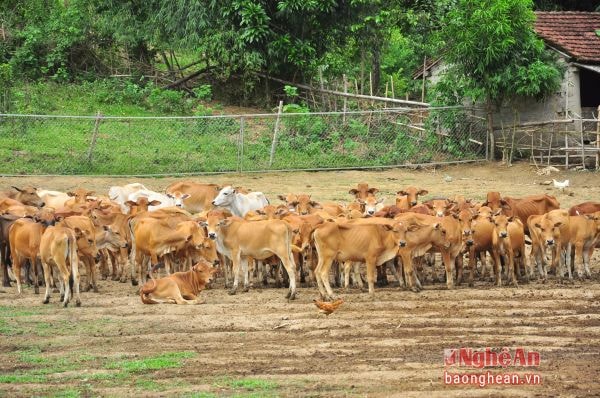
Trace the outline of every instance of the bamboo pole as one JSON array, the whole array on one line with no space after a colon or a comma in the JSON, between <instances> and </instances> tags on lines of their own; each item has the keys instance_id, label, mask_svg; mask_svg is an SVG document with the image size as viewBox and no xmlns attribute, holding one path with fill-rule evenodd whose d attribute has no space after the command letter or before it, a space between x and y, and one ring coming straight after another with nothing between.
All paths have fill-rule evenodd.
<instances>
[{"instance_id":1,"label":"bamboo pole","mask_svg":"<svg viewBox=\"0 0 600 398\"><path fill-rule=\"evenodd\" d=\"M91 162L93 153L96 143L99 130L99 126L102 118L102 114L98 111L96 116L94 128L87 157L88 162Z\"/></svg>"},{"instance_id":2,"label":"bamboo pole","mask_svg":"<svg viewBox=\"0 0 600 398\"><path fill-rule=\"evenodd\" d=\"M565 133L565 169L568 170L569 168L569 150L568 135L569 134Z\"/></svg>"},{"instance_id":3,"label":"bamboo pole","mask_svg":"<svg viewBox=\"0 0 600 398\"><path fill-rule=\"evenodd\" d=\"M283 101L279 102L277 117L275 123L272 144L270 153L269 168L272 166L276 147L277 141L278 132L279 128L283 105Z\"/></svg>"},{"instance_id":4,"label":"bamboo pole","mask_svg":"<svg viewBox=\"0 0 600 398\"><path fill-rule=\"evenodd\" d=\"M596 165L595 163L596 170L600 169L600 106L598 106L598 112L597 116L598 122L597 120L596 139Z\"/></svg>"},{"instance_id":5,"label":"bamboo pole","mask_svg":"<svg viewBox=\"0 0 600 398\"><path fill-rule=\"evenodd\" d=\"M585 164L585 151L584 142L583 129L581 129L580 135L581 145L581 149L582 165L584 170L586 169Z\"/></svg>"}]
</instances>

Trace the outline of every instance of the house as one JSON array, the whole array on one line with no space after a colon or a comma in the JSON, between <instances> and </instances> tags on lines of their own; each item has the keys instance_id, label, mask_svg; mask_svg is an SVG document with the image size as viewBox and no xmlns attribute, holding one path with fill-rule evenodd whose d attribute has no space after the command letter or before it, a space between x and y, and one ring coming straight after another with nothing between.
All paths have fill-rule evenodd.
<instances>
[{"instance_id":1,"label":"house","mask_svg":"<svg viewBox=\"0 0 600 398\"><path fill-rule=\"evenodd\" d=\"M495 127L513 125L516 109L518 113L520 123L546 121L564 119L590 119L598 116L597 111L600 104L600 12L536 12L535 30L539 37L544 40L547 47L558 54L559 60L566 66L560 90L541 102L528 98L516 99L514 106L503 108L493 117ZM434 85L446 69L442 56L436 59L426 60L423 66L413 74L413 79L425 79L428 85ZM574 125L576 130L581 130L583 124L579 122Z\"/></svg>"}]
</instances>

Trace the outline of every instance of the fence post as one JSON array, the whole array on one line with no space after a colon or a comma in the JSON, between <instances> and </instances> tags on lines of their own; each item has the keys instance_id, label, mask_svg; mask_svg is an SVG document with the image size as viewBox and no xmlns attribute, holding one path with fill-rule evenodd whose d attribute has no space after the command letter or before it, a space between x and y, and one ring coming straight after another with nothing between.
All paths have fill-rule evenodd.
<instances>
[{"instance_id":1,"label":"fence post","mask_svg":"<svg viewBox=\"0 0 600 398\"><path fill-rule=\"evenodd\" d=\"M282 113L283 103L283 101L280 101L279 103L277 116L275 124L274 129L272 144L270 152L269 167L270 169L273 163L274 155L277 143L277 139L280 122L280 118Z\"/></svg>"},{"instance_id":2,"label":"fence post","mask_svg":"<svg viewBox=\"0 0 600 398\"><path fill-rule=\"evenodd\" d=\"M244 141L244 127L245 119L242 115L242 117L240 117L240 132L238 144L238 172L242 174L243 168L243 163Z\"/></svg>"},{"instance_id":3,"label":"fence post","mask_svg":"<svg viewBox=\"0 0 600 398\"><path fill-rule=\"evenodd\" d=\"M88 162L91 162L94 148L96 144L99 127L102 118L102 114L98 111L96 116L94 129L88 152L87 157Z\"/></svg>"}]
</instances>

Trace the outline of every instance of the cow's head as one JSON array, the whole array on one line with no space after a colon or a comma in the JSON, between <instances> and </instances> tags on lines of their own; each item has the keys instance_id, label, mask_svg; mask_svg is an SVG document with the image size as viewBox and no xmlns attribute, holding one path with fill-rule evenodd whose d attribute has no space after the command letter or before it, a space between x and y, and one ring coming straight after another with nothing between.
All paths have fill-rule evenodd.
<instances>
[{"instance_id":1,"label":"cow's head","mask_svg":"<svg viewBox=\"0 0 600 398\"><path fill-rule=\"evenodd\" d=\"M449 214L450 209L454 203L448 199L434 199L428 201L424 203L430 210L430 214L439 217L443 217Z\"/></svg>"},{"instance_id":2,"label":"cow's head","mask_svg":"<svg viewBox=\"0 0 600 398\"><path fill-rule=\"evenodd\" d=\"M364 215L367 216L373 216L377 210L377 206L382 203L384 199L383 198L379 199L374 198L376 197L370 196L363 200L362 199L358 199L359 203L364 206Z\"/></svg>"},{"instance_id":3,"label":"cow's head","mask_svg":"<svg viewBox=\"0 0 600 398\"><path fill-rule=\"evenodd\" d=\"M407 196L406 202L407 201L410 208L418 204L418 197L428 194L428 191L424 189L411 186L407 188L399 191L397 191L397 195L402 196ZM402 207L400 206L396 205L399 207Z\"/></svg>"},{"instance_id":4,"label":"cow's head","mask_svg":"<svg viewBox=\"0 0 600 398\"><path fill-rule=\"evenodd\" d=\"M185 206L184 205L183 201L191 196L191 195L186 193L184 194L179 191L176 191L171 193L167 193L166 196L170 198L174 201L174 205L179 208L183 208Z\"/></svg>"},{"instance_id":5,"label":"cow's head","mask_svg":"<svg viewBox=\"0 0 600 398\"><path fill-rule=\"evenodd\" d=\"M221 210L210 210L206 215L205 219L200 221L200 225L206 228L208 238L212 240L216 240L218 235L219 229L227 223L227 217L231 217L231 213L227 211Z\"/></svg>"},{"instance_id":6,"label":"cow's head","mask_svg":"<svg viewBox=\"0 0 600 398\"><path fill-rule=\"evenodd\" d=\"M236 189L231 186L227 186L222 188L215 199L213 200L212 204L215 206L226 206L230 205L233 201L236 193Z\"/></svg>"},{"instance_id":7,"label":"cow's head","mask_svg":"<svg viewBox=\"0 0 600 398\"><path fill-rule=\"evenodd\" d=\"M494 229L496 234L498 238L503 239L507 238L509 235L508 227L510 222L514 221L514 217L510 216L511 217L502 214L500 209L493 213L491 220L494 224Z\"/></svg>"},{"instance_id":8,"label":"cow's head","mask_svg":"<svg viewBox=\"0 0 600 398\"><path fill-rule=\"evenodd\" d=\"M74 198L76 204L77 203L86 203L87 199L87 197L95 194L95 192L93 191L88 191L87 189L83 188L77 188L77 189L67 192L67 195Z\"/></svg>"},{"instance_id":9,"label":"cow's head","mask_svg":"<svg viewBox=\"0 0 600 398\"><path fill-rule=\"evenodd\" d=\"M378 189L373 187L369 188L368 183L364 182L357 184L357 188L352 188L354 189L349 190L349 193L355 196L356 199L363 199L363 200L370 196L374 196L374 194L380 191Z\"/></svg>"},{"instance_id":10,"label":"cow's head","mask_svg":"<svg viewBox=\"0 0 600 398\"><path fill-rule=\"evenodd\" d=\"M33 187L29 187L19 188L15 186L11 187L17 192L10 196L16 200L26 205L38 207L42 207L45 206L45 202L41 199L37 192L37 188Z\"/></svg>"},{"instance_id":11,"label":"cow's head","mask_svg":"<svg viewBox=\"0 0 600 398\"><path fill-rule=\"evenodd\" d=\"M95 237L96 245L99 250L105 249L109 249L111 251L116 251L122 248L127 248L128 244L124 236L121 235L119 231L113 229L109 226L103 226L96 229Z\"/></svg>"}]
</instances>

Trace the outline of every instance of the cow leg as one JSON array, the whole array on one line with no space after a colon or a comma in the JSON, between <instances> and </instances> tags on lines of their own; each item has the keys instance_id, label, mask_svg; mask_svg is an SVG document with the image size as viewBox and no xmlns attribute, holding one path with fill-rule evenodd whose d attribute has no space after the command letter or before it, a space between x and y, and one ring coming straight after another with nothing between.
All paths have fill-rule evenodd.
<instances>
[{"instance_id":1,"label":"cow leg","mask_svg":"<svg viewBox=\"0 0 600 398\"><path fill-rule=\"evenodd\" d=\"M343 261L343 266L344 286L344 291L348 290L350 282L350 273L353 266L353 262L349 261L345 261L344 263Z\"/></svg>"},{"instance_id":2,"label":"cow leg","mask_svg":"<svg viewBox=\"0 0 600 398\"><path fill-rule=\"evenodd\" d=\"M384 271L385 274L386 272L386 267L389 268L397 282L398 282L399 287L403 286L397 269L394 263L395 262L395 258L386 262L382 267Z\"/></svg>"},{"instance_id":3,"label":"cow leg","mask_svg":"<svg viewBox=\"0 0 600 398\"><path fill-rule=\"evenodd\" d=\"M333 258L320 253L318 263L316 268L314 272L316 279L318 288L322 299L326 299L325 300L333 298L334 294L329 283L329 271L333 262Z\"/></svg>"},{"instance_id":4,"label":"cow leg","mask_svg":"<svg viewBox=\"0 0 600 398\"><path fill-rule=\"evenodd\" d=\"M80 277L78 261L71 257L70 262L71 260L71 276L73 283L73 290L72 294L75 298L75 302L77 307L81 307L80 290ZM68 274L68 272L65 273Z\"/></svg>"},{"instance_id":5,"label":"cow leg","mask_svg":"<svg viewBox=\"0 0 600 398\"><path fill-rule=\"evenodd\" d=\"M463 267L464 261L462 252L460 253L459 253L455 260L455 267L457 272L456 283L458 285L462 284L463 272Z\"/></svg>"},{"instance_id":6,"label":"cow leg","mask_svg":"<svg viewBox=\"0 0 600 398\"><path fill-rule=\"evenodd\" d=\"M416 293L421 289L420 282L415 284L415 279L417 280L413 266L411 253L407 250L401 250L400 255L402 260L402 264L406 278L407 283L410 290Z\"/></svg>"},{"instance_id":7,"label":"cow leg","mask_svg":"<svg viewBox=\"0 0 600 398\"><path fill-rule=\"evenodd\" d=\"M50 299L50 290L52 275L50 268L50 265L42 261L42 265L45 282L45 293L44 297L43 304L48 304Z\"/></svg>"},{"instance_id":8,"label":"cow leg","mask_svg":"<svg viewBox=\"0 0 600 398\"><path fill-rule=\"evenodd\" d=\"M507 265L508 279L512 285L513 286L518 288L518 284L515 269L515 258L514 253L512 249L511 248L508 252L508 263Z\"/></svg>"},{"instance_id":9,"label":"cow leg","mask_svg":"<svg viewBox=\"0 0 600 398\"><path fill-rule=\"evenodd\" d=\"M289 284L288 292L285 297L291 300L295 300L297 292L296 291L296 266L294 262L293 257L290 249L287 256L278 257L280 258L283 265L286 271L288 276Z\"/></svg>"},{"instance_id":10,"label":"cow leg","mask_svg":"<svg viewBox=\"0 0 600 398\"><path fill-rule=\"evenodd\" d=\"M94 259L90 257L90 258L87 259L88 261L89 276L91 283L91 285L93 292L98 293L97 283L96 268Z\"/></svg>"},{"instance_id":11,"label":"cow leg","mask_svg":"<svg viewBox=\"0 0 600 398\"><path fill-rule=\"evenodd\" d=\"M468 286L473 288L474 284L474 278L475 270L477 266L477 254L473 245L472 244L469 248L469 271Z\"/></svg>"},{"instance_id":12,"label":"cow leg","mask_svg":"<svg viewBox=\"0 0 600 398\"><path fill-rule=\"evenodd\" d=\"M100 260L99 267L101 278L103 280L104 280L108 279L110 266L109 265L109 260L108 251L107 249L104 249L100 250L101 255Z\"/></svg>"},{"instance_id":13,"label":"cow leg","mask_svg":"<svg viewBox=\"0 0 600 398\"><path fill-rule=\"evenodd\" d=\"M566 250L563 251L563 261L567 269L568 276L571 281L573 278L572 271L571 254L572 248L570 243L567 243Z\"/></svg>"},{"instance_id":14,"label":"cow leg","mask_svg":"<svg viewBox=\"0 0 600 398\"><path fill-rule=\"evenodd\" d=\"M241 258L240 253L232 253L232 261L233 265L232 267L233 279L233 283L232 287L228 293L231 295L235 295L236 294L239 282L239 274Z\"/></svg>"},{"instance_id":15,"label":"cow leg","mask_svg":"<svg viewBox=\"0 0 600 398\"><path fill-rule=\"evenodd\" d=\"M585 274L588 279L591 278L590 265L590 259L593 253L595 246L594 241L592 241L593 243L588 247L590 248L584 248L583 253L583 262L585 270Z\"/></svg>"},{"instance_id":16,"label":"cow leg","mask_svg":"<svg viewBox=\"0 0 600 398\"><path fill-rule=\"evenodd\" d=\"M13 251L13 271L15 278L17 286L17 291L18 295L22 295L21 278L21 270L22 264L24 260L22 257Z\"/></svg>"},{"instance_id":17,"label":"cow leg","mask_svg":"<svg viewBox=\"0 0 600 398\"><path fill-rule=\"evenodd\" d=\"M442 260L444 264L445 268L446 280L447 288L449 289L454 289L453 275L455 258L452 258L451 254L447 251L443 251L442 254Z\"/></svg>"},{"instance_id":18,"label":"cow leg","mask_svg":"<svg viewBox=\"0 0 600 398\"><path fill-rule=\"evenodd\" d=\"M248 257L244 257L240 260L242 260L242 271L244 279L244 286L243 291L248 293L249 289L249 264L250 260ZM255 265L257 260L253 259L251 259L253 265Z\"/></svg>"},{"instance_id":19,"label":"cow leg","mask_svg":"<svg viewBox=\"0 0 600 398\"><path fill-rule=\"evenodd\" d=\"M365 258L367 277L369 293L369 294L372 298L374 295L375 280L377 276L376 258Z\"/></svg>"},{"instance_id":20,"label":"cow leg","mask_svg":"<svg viewBox=\"0 0 600 398\"><path fill-rule=\"evenodd\" d=\"M493 251L494 267L495 282L497 286L501 286L502 285L501 272L501 264L499 252L499 248L495 247Z\"/></svg>"},{"instance_id":21,"label":"cow leg","mask_svg":"<svg viewBox=\"0 0 600 398\"><path fill-rule=\"evenodd\" d=\"M38 268L38 262L36 258L37 257L33 257L29 259L30 265L32 271L33 277L33 282L34 292L35 294L39 294L39 289Z\"/></svg>"}]
</instances>

